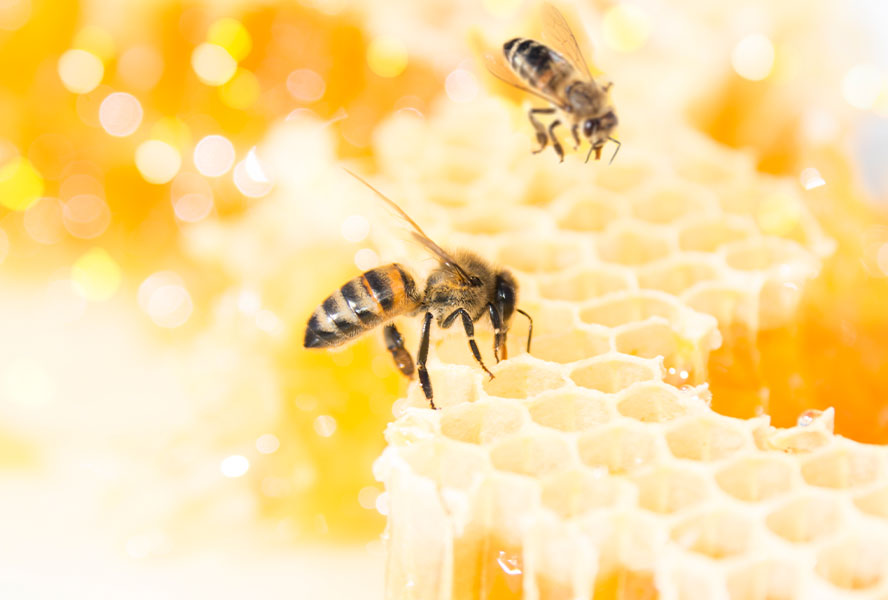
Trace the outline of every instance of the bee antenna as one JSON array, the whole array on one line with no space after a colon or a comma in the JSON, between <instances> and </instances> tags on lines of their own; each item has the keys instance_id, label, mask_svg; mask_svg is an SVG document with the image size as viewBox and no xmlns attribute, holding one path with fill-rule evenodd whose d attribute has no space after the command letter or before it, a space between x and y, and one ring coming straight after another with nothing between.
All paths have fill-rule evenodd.
<instances>
[{"instance_id":1,"label":"bee antenna","mask_svg":"<svg viewBox=\"0 0 888 600\"><path fill-rule=\"evenodd\" d=\"M526 312L519 308L517 308L516 311L524 316L528 319L529 323L527 342L526 349L529 354L531 347L531 342L533 330L533 320L531 316Z\"/></svg>"},{"instance_id":2,"label":"bee antenna","mask_svg":"<svg viewBox=\"0 0 888 600\"><path fill-rule=\"evenodd\" d=\"M611 137L608 137L609 140L612 141L617 144L617 147L608 164L612 164L618 152L621 147L621 142Z\"/></svg>"}]
</instances>

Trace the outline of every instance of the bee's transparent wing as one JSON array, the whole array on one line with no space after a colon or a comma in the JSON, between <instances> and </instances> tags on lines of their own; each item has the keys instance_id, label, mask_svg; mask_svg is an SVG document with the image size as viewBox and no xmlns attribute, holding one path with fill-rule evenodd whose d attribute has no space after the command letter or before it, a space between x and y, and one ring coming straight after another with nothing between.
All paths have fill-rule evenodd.
<instances>
[{"instance_id":1,"label":"bee's transparent wing","mask_svg":"<svg viewBox=\"0 0 888 600\"><path fill-rule=\"evenodd\" d=\"M451 269L467 284L471 283L471 278L452 256L430 239L413 219L397 204L365 180L350 170L344 168L344 170L375 193L382 201L392 209L407 223L411 230L412 237L429 251L437 257L441 264Z\"/></svg>"},{"instance_id":2,"label":"bee's transparent wing","mask_svg":"<svg viewBox=\"0 0 888 600\"><path fill-rule=\"evenodd\" d=\"M542 20L543 24L542 35L543 41L563 56L591 80L592 75L580 49L577 40L561 12L553 5L547 2L542 6Z\"/></svg>"},{"instance_id":3,"label":"bee's transparent wing","mask_svg":"<svg viewBox=\"0 0 888 600\"><path fill-rule=\"evenodd\" d=\"M491 74L505 83L538 97L545 101L557 106L563 109L563 104L561 100L553 96L545 94L528 86L518 78L508 65L502 52L497 52L489 51L484 54L485 65L487 69Z\"/></svg>"}]
</instances>

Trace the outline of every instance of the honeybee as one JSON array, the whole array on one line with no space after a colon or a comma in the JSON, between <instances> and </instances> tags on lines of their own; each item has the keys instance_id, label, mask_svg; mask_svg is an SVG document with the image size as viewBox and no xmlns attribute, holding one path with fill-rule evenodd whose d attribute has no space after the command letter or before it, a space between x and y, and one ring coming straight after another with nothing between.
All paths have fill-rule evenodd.
<instances>
[{"instance_id":1,"label":"honeybee","mask_svg":"<svg viewBox=\"0 0 888 600\"><path fill-rule=\"evenodd\" d=\"M484 364L474 337L474 323L488 316L494 331L494 356L497 362L507 357L506 337L513 314L517 311L529 320L527 351L530 351L533 323L529 314L516 307L518 287L514 277L508 270L492 266L475 253L464 249L449 253L432 241L414 221L393 201L360 177L347 171L370 189L408 224L413 238L438 259L438 265L429 275L421 291L415 280L402 265L395 263L371 269L352 279L331 294L313 312L305 329L304 348L329 348L339 346L385 323L383 333L386 346L400 372L410 378L414 372L414 363L401 334L391 319L404 315L423 315L416 368L423 393L434 410L433 392L426 367L433 319L440 328L448 328L459 318L474 358L490 377L495 377Z\"/></svg>"},{"instance_id":2,"label":"honeybee","mask_svg":"<svg viewBox=\"0 0 888 600\"><path fill-rule=\"evenodd\" d=\"M614 159L622 144L610 135L619 122L607 95L613 83L599 83L593 78L580 50L576 39L562 14L553 5L545 4L543 8L543 39L546 44L527 38L513 38L503 45L501 54L487 53L485 57L488 69L493 75L505 82L551 103L554 107L530 109L528 115L540 146L534 153L539 153L551 142L561 161L564 159L564 151L555 134L555 128L564 122L569 125L577 149L580 145L580 132L591 144L586 163L594 150L596 159L600 159L603 146L608 139L618 145L610 162ZM538 119L536 115L552 115L560 112L560 117L551 122L547 129Z\"/></svg>"}]
</instances>

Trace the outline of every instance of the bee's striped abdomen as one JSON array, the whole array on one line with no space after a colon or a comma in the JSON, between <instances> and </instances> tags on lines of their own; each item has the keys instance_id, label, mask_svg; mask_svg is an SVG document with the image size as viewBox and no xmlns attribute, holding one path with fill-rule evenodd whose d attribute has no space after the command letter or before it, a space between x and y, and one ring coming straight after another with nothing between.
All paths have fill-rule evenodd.
<instances>
[{"instance_id":1,"label":"bee's striped abdomen","mask_svg":"<svg viewBox=\"0 0 888 600\"><path fill-rule=\"evenodd\" d=\"M420 301L413 278L398 264L391 264L370 270L344 284L341 288L326 298L309 319L305 333L304 346L309 348L338 346L376 326L399 315L415 310Z\"/></svg>"},{"instance_id":2,"label":"bee's striped abdomen","mask_svg":"<svg viewBox=\"0 0 888 600\"><path fill-rule=\"evenodd\" d=\"M545 45L527 38L514 38L504 44L503 51L507 61L516 74L535 88L543 88L552 87L554 83L553 79L557 74L556 63L563 63L564 59Z\"/></svg>"}]
</instances>

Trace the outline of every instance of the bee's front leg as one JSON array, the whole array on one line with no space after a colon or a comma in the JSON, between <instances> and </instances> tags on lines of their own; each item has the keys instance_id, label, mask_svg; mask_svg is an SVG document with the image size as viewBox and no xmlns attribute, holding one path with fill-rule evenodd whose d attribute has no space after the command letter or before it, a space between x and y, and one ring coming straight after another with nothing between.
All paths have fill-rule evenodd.
<instances>
[{"instance_id":1,"label":"bee's front leg","mask_svg":"<svg viewBox=\"0 0 888 600\"><path fill-rule=\"evenodd\" d=\"M535 130L538 142L541 146L539 148L533 151L533 153L539 153L547 146L549 137L546 131L545 126L536 119L534 115L543 114L554 114L557 110L553 108L531 108L528 114L530 121Z\"/></svg>"},{"instance_id":2,"label":"bee's front leg","mask_svg":"<svg viewBox=\"0 0 888 600\"><path fill-rule=\"evenodd\" d=\"M571 129L571 130L575 144L573 149L576 150L579 148L581 142L580 142L578 130L580 125L576 122Z\"/></svg>"},{"instance_id":3,"label":"bee's front leg","mask_svg":"<svg viewBox=\"0 0 888 600\"><path fill-rule=\"evenodd\" d=\"M548 129L549 136L552 142L554 148L559 157L559 161L563 163L564 157L564 153L563 148L554 133L554 129L562 123L557 119L551 123Z\"/></svg>"}]
</instances>

